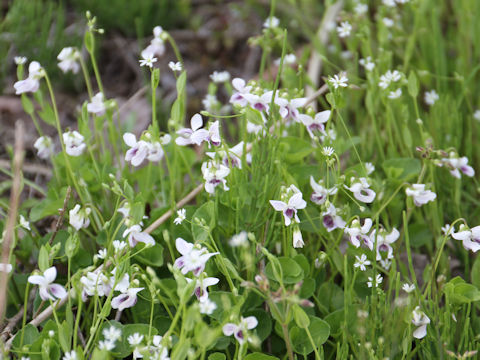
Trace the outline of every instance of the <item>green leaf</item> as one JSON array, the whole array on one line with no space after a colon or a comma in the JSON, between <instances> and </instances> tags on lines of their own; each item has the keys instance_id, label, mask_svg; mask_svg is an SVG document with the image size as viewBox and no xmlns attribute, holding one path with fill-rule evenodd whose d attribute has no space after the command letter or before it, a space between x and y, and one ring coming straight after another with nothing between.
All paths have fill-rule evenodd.
<instances>
[{"instance_id":1,"label":"green leaf","mask_svg":"<svg viewBox=\"0 0 480 360\"><path fill-rule=\"evenodd\" d=\"M201 242L205 241L208 237L209 233L215 228L215 206L212 200L208 202L199 207L195 212L192 218L191 230L193 237L196 242ZM197 223L200 222L201 224Z\"/></svg>"},{"instance_id":2,"label":"green leaf","mask_svg":"<svg viewBox=\"0 0 480 360\"><path fill-rule=\"evenodd\" d=\"M306 331L294 325L290 330L290 336L292 343L294 351L300 354L307 355L311 353L314 350L311 343ZM324 321L317 317L311 316L310 319L310 324L308 328L314 343L317 347L321 345L326 342L330 334L330 327L327 322Z\"/></svg>"},{"instance_id":3,"label":"green leaf","mask_svg":"<svg viewBox=\"0 0 480 360\"><path fill-rule=\"evenodd\" d=\"M477 256L477 257L474 262L471 272L471 278L472 284L476 286L478 288L480 288L480 256Z\"/></svg>"},{"instance_id":4,"label":"green leaf","mask_svg":"<svg viewBox=\"0 0 480 360\"><path fill-rule=\"evenodd\" d=\"M84 36L84 43L86 48L89 53L92 53L94 49L94 36L91 31L87 31Z\"/></svg>"},{"instance_id":5,"label":"green leaf","mask_svg":"<svg viewBox=\"0 0 480 360\"><path fill-rule=\"evenodd\" d=\"M413 178L417 176L420 172L421 168L421 164L420 160L412 158L393 158L387 160L383 162L383 168L388 178L393 179L399 181L408 181Z\"/></svg>"},{"instance_id":6,"label":"green leaf","mask_svg":"<svg viewBox=\"0 0 480 360\"><path fill-rule=\"evenodd\" d=\"M64 322L58 328L58 338L63 352L67 352L70 348L71 336L72 335L70 327L66 321L62 321Z\"/></svg>"},{"instance_id":7,"label":"green leaf","mask_svg":"<svg viewBox=\"0 0 480 360\"><path fill-rule=\"evenodd\" d=\"M144 264L150 266L159 267L163 265L163 246L157 243L152 247L150 247L144 251L143 251L139 253L135 256L135 259Z\"/></svg>"},{"instance_id":8,"label":"green leaf","mask_svg":"<svg viewBox=\"0 0 480 360\"><path fill-rule=\"evenodd\" d=\"M444 287L444 292L448 297L450 304L464 304L480 300L480 290L475 286L471 284L466 283L461 277L456 277L449 281Z\"/></svg>"},{"instance_id":9,"label":"green leaf","mask_svg":"<svg viewBox=\"0 0 480 360\"><path fill-rule=\"evenodd\" d=\"M22 94L21 96L21 100L22 106L25 112L30 115L33 114L34 110L34 108L33 104L29 98L26 94Z\"/></svg>"},{"instance_id":10,"label":"green leaf","mask_svg":"<svg viewBox=\"0 0 480 360\"><path fill-rule=\"evenodd\" d=\"M225 354L217 352L213 353L208 356L208 360L225 360L226 358Z\"/></svg>"},{"instance_id":11,"label":"green leaf","mask_svg":"<svg viewBox=\"0 0 480 360\"><path fill-rule=\"evenodd\" d=\"M250 122L256 125L264 125L264 121L262 116L260 112L250 107L247 107L246 110L246 119Z\"/></svg>"},{"instance_id":12,"label":"green leaf","mask_svg":"<svg viewBox=\"0 0 480 360\"><path fill-rule=\"evenodd\" d=\"M49 252L44 245L40 249L39 253L38 262L39 269L43 272L47 269L49 268Z\"/></svg>"},{"instance_id":13,"label":"green leaf","mask_svg":"<svg viewBox=\"0 0 480 360\"><path fill-rule=\"evenodd\" d=\"M33 343L39 336L40 335L38 329L34 326L30 324L27 324L24 329L18 331L14 339L12 344L14 348L19 348L21 344L20 343L20 342L22 335L22 331L23 333L23 345L28 345Z\"/></svg>"},{"instance_id":14,"label":"green leaf","mask_svg":"<svg viewBox=\"0 0 480 360\"><path fill-rule=\"evenodd\" d=\"M305 312L299 305L295 304L294 303L293 310L294 320L298 327L302 328L306 328L310 325L310 321L308 316Z\"/></svg>"},{"instance_id":15,"label":"green leaf","mask_svg":"<svg viewBox=\"0 0 480 360\"><path fill-rule=\"evenodd\" d=\"M412 71L411 70L408 79L408 89L409 95L413 97L413 98L417 97L419 90L418 80L414 72Z\"/></svg>"},{"instance_id":16,"label":"green leaf","mask_svg":"<svg viewBox=\"0 0 480 360\"><path fill-rule=\"evenodd\" d=\"M186 93L185 89L186 83L186 73L184 70L181 75L178 77L176 85L177 91L177 98L172 106L171 114L171 118L177 126L183 125L185 113Z\"/></svg>"},{"instance_id":17,"label":"green leaf","mask_svg":"<svg viewBox=\"0 0 480 360\"><path fill-rule=\"evenodd\" d=\"M288 284L293 284L303 280L304 272L301 266L294 260L290 258L286 257L279 257L278 260L279 261L282 273L282 279L283 283ZM269 262L265 269L265 273L268 278L275 281L280 282L278 278L279 274L274 274L274 270L271 262Z\"/></svg>"},{"instance_id":18,"label":"green leaf","mask_svg":"<svg viewBox=\"0 0 480 360\"><path fill-rule=\"evenodd\" d=\"M53 109L49 104L45 104L42 110L37 113L39 114L41 119L46 123L50 125L55 126L55 114Z\"/></svg>"},{"instance_id":19,"label":"green leaf","mask_svg":"<svg viewBox=\"0 0 480 360\"><path fill-rule=\"evenodd\" d=\"M250 354L249 354L243 359L248 360L279 360L279 358L274 356L272 356L257 352L255 352Z\"/></svg>"}]
</instances>

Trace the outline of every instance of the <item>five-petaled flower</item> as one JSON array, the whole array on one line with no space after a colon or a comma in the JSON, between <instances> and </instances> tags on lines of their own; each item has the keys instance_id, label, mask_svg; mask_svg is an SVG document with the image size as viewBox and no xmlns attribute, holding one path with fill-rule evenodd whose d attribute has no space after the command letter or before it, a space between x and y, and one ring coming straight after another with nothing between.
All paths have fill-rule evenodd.
<instances>
[{"instance_id":1,"label":"five-petaled flower","mask_svg":"<svg viewBox=\"0 0 480 360\"><path fill-rule=\"evenodd\" d=\"M358 248L362 243L367 246L371 250L373 250L373 243L368 233L370 232L372 225L372 221L370 218L366 218L362 227L357 219L353 220L350 227L345 227L345 232L350 236L350 241L354 246Z\"/></svg>"},{"instance_id":2,"label":"five-petaled flower","mask_svg":"<svg viewBox=\"0 0 480 360\"><path fill-rule=\"evenodd\" d=\"M364 254L361 254L361 256L355 256L356 260L358 260L354 263L354 267L356 268L360 268L361 271L366 271L366 266L368 266L372 263L366 258L368 257Z\"/></svg>"},{"instance_id":3,"label":"five-petaled flower","mask_svg":"<svg viewBox=\"0 0 480 360\"><path fill-rule=\"evenodd\" d=\"M113 298L112 297L111 305L113 309L117 309L121 311L127 308L133 307L136 304L137 300L137 293L145 288L142 288L144 287L140 288L130 288L128 289L123 293Z\"/></svg>"},{"instance_id":4,"label":"five-petaled flower","mask_svg":"<svg viewBox=\"0 0 480 360\"><path fill-rule=\"evenodd\" d=\"M474 252L474 253L480 250L480 226L477 226L470 229L466 225L462 224L460 227L458 232L452 232L451 235L454 239L462 241L463 245L466 250L470 250Z\"/></svg>"},{"instance_id":5,"label":"five-petaled flower","mask_svg":"<svg viewBox=\"0 0 480 360\"><path fill-rule=\"evenodd\" d=\"M216 285L219 281L219 279L214 277L207 277L203 278L199 278L195 280L196 284L193 293L201 303L208 299L208 293L207 289L209 286ZM195 281L186 277L187 282L189 282Z\"/></svg>"},{"instance_id":6,"label":"five-petaled flower","mask_svg":"<svg viewBox=\"0 0 480 360\"><path fill-rule=\"evenodd\" d=\"M40 137L35 141L34 146L37 151L37 156L40 158L45 160L49 158L54 152L54 145L52 139L48 136L45 135Z\"/></svg>"},{"instance_id":7,"label":"five-petaled flower","mask_svg":"<svg viewBox=\"0 0 480 360\"><path fill-rule=\"evenodd\" d=\"M425 190L425 184L412 184L412 186L407 188L406 191L406 195L409 196L413 197L414 204L419 207L431 201L435 200L436 196L436 194L430 190Z\"/></svg>"},{"instance_id":8,"label":"five-petaled flower","mask_svg":"<svg viewBox=\"0 0 480 360\"><path fill-rule=\"evenodd\" d=\"M336 185L331 188L325 188L323 185L323 180L321 180L317 183L311 175L310 180L310 184L313 190L314 190L311 196L311 201L318 205L322 205L326 201L328 196L336 194L338 189L337 189Z\"/></svg>"},{"instance_id":9,"label":"five-petaled flower","mask_svg":"<svg viewBox=\"0 0 480 360\"><path fill-rule=\"evenodd\" d=\"M123 238L128 237L128 240L130 247L134 247L140 242L144 243L146 247L147 246L153 246L155 245L155 241L152 236L142 230L141 226L139 224L135 224L125 230L122 236L125 237Z\"/></svg>"},{"instance_id":10,"label":"five-petaled flower","mask_svg":"<svg viewBox=\"0 0 480 360\"><path fill-rule=\"evenodd\" d=\"M211 257L219 253L209 253L207 249L200 246L188 242L181 238L176 238L176 247L178 251L182 256L176 259L174 263L174 266L181 270L182 274L186 274L191 271L194 276L198 276L202 273L205 268L206 263Z\"/></svg>"},{"instance_id":11,"label":"five-petaled flower","mask_svg":"<svg viewBox=\"0 0 480 360\"><path fill-rule=\"evenodd\" d=\"M342 216L337 215L337 210L334 205L330 203L327 209L321 214L323 218L322 221L324 226L327 230L329 232L333 231L334 229L341 228L343 229L345 227L346 223L341 217Z\"/></svg>"},{"instance_id":12,"label":"five-petaled flower","mask_svg":"<svg viewBox=\"0 0 480 360\"><path fill-rule=\"evenodd\" d=\"M345 186L345 188L351 191L356 199L362 202L367 203L371 203L376 198L376 194L373 190L369 188L370 186L366 178L363 177L358 179L352 178L350 187Z\"/></svg>"},{"instance_id":13,"label":"five-petaled flower","mask_svg":"<svg viewBox=\"0 0 480 360\"><path fill-rule=\"evenodd\" d=\"M246 318L241 317L240 324L228 323L223 326L223 332L225 336L229 336L233 335L242 346L247 339L248 339L247 335L247 331L255 328L258 324L258 320L254 316L250 316Z\"/></svg>"},{"instance_id":14,"label":"five-petaled flower","mask_svg":"<svg viewBox=\"0 0 480 360\"><path fill-rule=\"evenodd\" d=\"M70 225L76 229L77 231L81 229L81 228L85 228L89 227L90 221L88 217L91 212L91 208L87 207L82 209L80 204L76 204L74 208L69 211L69 221Z\"/></svg>"},{"instance_id":15,"label":"five-petaled flower","mask_svg":"<svg viewBox=\"0 0 480 360\"><path fill-rule=\"evenodd\" d=\"M39 80L45 76L45 72L41 65L36 61L32 61L29 66L29 74L26 79L15 82L14 87L16 91L16 95L19 95L23 93L30 92L35 93L39 88L40 84Z\"/></svg>"},{"instance_id":16,"label":"five-petaled flower","mask_svg":"<svg viewBox=\"0 0 480 360\"><path fill-rule=\"evenodd\" d=\"M57 271L55 267L50 267L44 271L43 275L32 275L28 277L28 282L39 286L39 294L42 300L46 301L51 300L61 299L68 295L63 286L53 283L57 275Z\"/></svg>"},{"instance_id":17,"label":"five-petaled flower","mask_svg":"<svg viewBox=\"0 0 480 360\"><path fill-rule=\"evenodd\" d=\"M413 333L413 337L417 338L415 339L420 339L424 338L427 334L427 326L430 322L430 320L428 316L422 311L421 311L419 306L418 306L413 310L412 315L412 321L413 325L417 326L417 328Z\"/></svg>"},{"instance_id":18,"label":"five-petaled flower","mask_svg":"<svg viewBox=\"0 0 480 360\"><path fill-rule=\"evenodd\" d=\"M284 217L285 225L288 226L292 223L292 218L297 223L301 222L300 221L297 214L297 211L306 207L307 203L303 200L301 191L292 184L289 189L291 189L293 193L290 197L287 202L282 201L278 200L270 200L270 203L276 211L282 211Z\"/></svg>"},{"instance_id":19,"label":"five-petaled flower","mask_svg":"<svg viewBox=\"0 0 480 360\"><path fill-rule=\"evenodd\" d=\"M86 148L86 145L84 141L84 137L80 133L76 131L68 131L63 134L63 139L65 146L65 150L68 155L73 156L79 156L83 153Z\"/></svg>"}]
</instances>

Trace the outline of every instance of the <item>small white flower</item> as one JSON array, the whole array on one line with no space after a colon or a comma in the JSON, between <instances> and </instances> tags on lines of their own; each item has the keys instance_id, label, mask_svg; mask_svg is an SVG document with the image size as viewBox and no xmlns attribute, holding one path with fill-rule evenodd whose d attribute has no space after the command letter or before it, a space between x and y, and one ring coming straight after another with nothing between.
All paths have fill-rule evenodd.
<instances>
[{"instance_id":1,"label":"small white flower","mask_svg":"<svg viewBox=\"0 0 480 360\"><path fill-rule=\"evenodd\" d=\"M388 70L386 73L380 76L380 80L379 85L382 89L386 89L392 82L398 82L401 78L401 74L399 71L395 70L394 71Z\"/></svg>"},{"instance_id":2,"label":"small white flower","mask_svg":"<svg viewBox=\"0 0 480 360\"><path fill-rule=\"evenodd\" d=\"M363 59L363 58L359 60L359 64L365 68L365 70L370 71L371 71L375 68L375 64L370 56L366 57L368 58Z\"/></svg>"},{"instance_id":3,"label":"small white flower","mask_svg":"<svg viewBox=\"0 0 480 360\"><path fill-rule=\"evenodd\" d=\"M106 106L104 101L104 97L103 93L99 92L93 97L91 102L87 104L87 110L88 112L96 115L96 116L100 116L104 115L106 110Z\"/></svg>"},{"instance_id":4,"label":"small white flower","mask_svg":"<svg viewBox=\"0 0 480 360\"><path fill-rule=\"evenodd\" d=\"M313 119L310 115L302 114L298 114L298 118L305 126L311 138L315 140L315 133L318 132L325 135L325 123L329 120L331 113L330 109L322 112L317 113Z\"/></svg>"},{"instance_id":5,"label":"small white flower","mask_svg":"<svg viewBox=\"0 0 480 360\"><path fill-rule=\"evenodd\" d=\"M419 306L418 306L413 310L412 315L412 321L413 325L417 326L417 328L413 333L413 337L417 338L415 339L420 339L424 338L427 334L427 326L430 322L430 320L428 316L422 311L421 311Z\"/></svg>"},{"instance_id":6,"label":"small white flower","mask_svg":"<svg viewBox=\"0 0 480 360\"><path fill-rule=\"evenodd\" d=\"M145 288L129 288L126 292L119 295L113 298L112 297L111 306L113 309L117 309L121 311L127 308L133 307L136 304L137 300L137 293L144 289Z\"/></svg>"},{"instance_id":7,"label":"small white flower","mask_svg":"<svg viewBox=\"0 0 480 360\"><path fill-rule=\"evenodd\" d=\"M65 353L62 360L76 360L78 359L77 354L75 350L71 350L73 351L67 352Z\"/></svg>"},{"instance_id":8,"label":"small white flower","mask_svg":"<svg viewBox=\"0 0 480 360\"><path fill-rule=\"evenodd\" d=\"M197 278L195 287L193 293L201 303L208 299L208 292L207 288L210 286L216 285L219 281L219 279L214 277L207 277L203 278ZM192 279L186 278L187 282L189 283L193 281Z\"/></svg>"},{"instance_id":9,"label":"small white flower","mask_svg":"<svg viewBox=\"0 0 480 360\"><path fill-rule=\"evenodd\" d=\"M394 21L391 19L387 17L384 17L382 20L383 24L387 27L389 28L394 26Z\"/></svg>"},{"instance_id":10,"label":"small white flower","mask_svg":"<svg viewBox=\"0 0 480 360\"><path fill-rule=\"evenodd\" d=\"M209 253L207 249L202 247L196 246L194 244L186 242L183 238L176 238L176 248L182 256L176 259L174 263L174 266L181 270L182 274L186 274L192 270L193 276L198 276L202 273L205 268L206 263L211 257L219 253Z\"/></svg>"},{"instance_id":11,"label":"small white flower","mask_svg":"<svg viewBox=\"0 0 480 360\"><path fill-rule=\"evenodd\" d=\"M367 174L368 175L372 174L375 170L375 166L371 163L369 162L365 162L367 163L364 163Z\"/></svg>"},{"instance_id":12,"label":"small white flower","mask_svg":"<svg viewBox=\"0 0 480 360\"><path fill-rule=\"evenodd\" d=\"M390 7L394 7L396 6L395 1L396 0L382 0L382 3L387 6Z\"/></svg>"},{"instance_id":13,"label":"small white flower","mask_svg":"<svg viewBox=\"0 0 480 360\"><path fill-rule=\"evenodd\" d=\"M174 220L174 224L177 225L181 224L186 218L186 210L184 209L181 209L177 210L177 216Z\"/></svg>"},{"instance_id":14,"label":"small white flower","mask_svg":"<svg viewBox=\"0 0 480 360\"><path fill-rule=\"evenodd\" d=\"M246 83L244 79L238 78L234 78L232 81L232 85L236 92L232 94L231 98L230 99L230 103L241 106L241 107L245 107L248 103L247 99L245 99L244 95L246 94L250 94L250 92L252 88L251 86L246 86Z\"/></svg>"},{"instance_id":15,"label":"small white flower","mask_svg":"<svg viewBox=\"0 0 480 360\"><path fill-rule=\"evenodd\" d=\"M462 241L463 245L466 250L472 250L474 253L480 250L480 226L477 226L470 229L465 225L462 224L460 227L458 232L452 232L451 235L454 239Z\"/></svg>"},{"instance_id":16,"label":"small white flower","mask_svg":"<svg viewBox=\"0 0 480 360\"><path fill-rule=\"evenodd\" d=\"M176 133L180 136L176 138L176 144L181 146L192 145L190 144L200 145L204 141L208 141L208 130L202 128L203 124L203 120L201 114L196 114L192 116L190 123L192 129L185 128L181 129Z\"/></svg>"},{"instance_id":17,"label":"small white flower","mask_svg":"<svg viewBox=\"0 0 480 360\"><path fill-rule=\"evenodd\" d=\"M240 324L228 323L224 325L222 329L225 336L229 336L233 335L241 345L247 340L246 335L247 337L247 331L253 329L258 325L258 320L253 316L245 318L241 317Z\"/></svg>"},{"instance_id":18,"label":"small white flower","mask_svg":"<svg viewBox=\"0 0 480 360\"><path fill-rule=\"evenodd\" d=\"M380 259L380 263L381 267L387 271L390 269L392 262L390 260L386 259Z\"/></svg>"},{"instance_id":19,"label":"small white flower","mask_svg":"<svg viewBox=\"0 0 480 360\"><path fill-rule=\"evenodd\" d=\"M356 268L360 268L361 271L366 271L366 267L372 264L371 263L369 260L368 260L366 255L364 254L363 253L360 257L356 256L355 257L357 261L354 263L354 267Z\"/></svg>"},{"instance_id":20,"label":"small white flower","mask_svg":"<svg viewBox=\"0 0 480 360\"><path fill-rule=\"evenodd\" d=\"M348 37L351 34L352 28L351 24L347 21L343 22L341 22L340 26L337 27L337 32L339 37L342 38Z\"/></svg>"},{"instance_id":21,"label":"small white flower","mask_svg":"<svg viewBox=\"0 0 480 360\"><path fill-rule=\"evenodd\" d=\"M332 188L328 189L323 186L323 180L321 180L317 183L311 175L310 180L310 184L313 190L314 190L310 198L312 202L313 202L318 205L322 205L327 199L329 195L333 195L336 194L338 189L334 185Z\"/></svg>"},{"instance_id":22,"label":"small white flower","mask_svg":"<svg viewBox=\"0 0 480 360\"><path fill-rule=\"evenodd\" d=\"M163 29L159 26L156 26L153 30L153 34L154 36L149 45L141 52L150 53L159 57L161 56L165 53L165 49L164 40L165 37Z\"/></svg>"},{"instance_id":23,"label":"small white flower","mask_svg":"<svg viewBox=\"0 0 480 360\"><path fill-rule=\"evenodd\" d=\"M288 65L292 65L295 64L297 59L295 54L286 54L284 57L284 64ZM275 60L274 63L276 66L279 66L281 62L281 58L279 58Z\"/></svg>"},{"instance_id":24,"label":"small white flower","mask_svg":"<svg viewBox=\"0 0 480 360\"><path fill-rule=\"evenodd\" d=\"M442 232L445 236L451 235L452 232L454 232L454 227L449 224L444 224L446 225L441 228Z\"/></svg>"},{"instance_id":25,"label":"small white flower","mask_svg":"<svg viewBox=\"0 0 480 360\"><path fill-rule=\"evenodd\" d=\"M168 64L169 68L173 71L182 71L183 67L181 62L176 62L170 61Z\"/></svg>"},{"instance_id":26,"label":"small white flower","mask_svg":"<svg viewBox=\"0 0 480 360\"><path fill-rule=\"evenodd\" d=\"M107 249L100 249L97 254L98 258L103 259L105 259L107 256Z\"/></svg>"},{"instance_id":27,"label":"small white flower","mask_svg":"<svg viewBox=\"0 0 480 360\"><path fill-rule=\"evenodd\" d=\"M129 336L128 336L127 340L130 346L136 346L140 344L143 340L144 336L139 334L140 333L135 333Z\"/></svg>"},{"instance_id":28,"label":"small white flower","mask_svg":"<svg viewBox=\"0 0 480 360\"><path fill-rule=\"evenodd\" d=\"M14 83L14 87L16 91L16 95L19 95L23 93L30 92L35 93L39 88L40 84L39 80L45 76L45 71L37 61L32 61L29 66L29 74L27 78L28 79L20 80Z\"/></svg>"},{"instance_id":29,"label":"small white flower","mask_svg":"<svg viewBox=\"0 0 480 360\"><path fill-rule=\"evenodd\" d=\"M275 99L275 103L280 106L279 112L282 118L287 121L286 122L288 126L290 120L294 120L296 122L300 122L301 120L300 114L298 108L302 107L305 105L307 98L296 98L289 100L287 100L279 97Z\"/></svg>"},{"instance_id":30,"label":"small white flower","mask_svg":"<svg viewBox=\"0 0 480 360\"><path fill-rule=\"evenodd\" d=\"M217 163L213 161L208 161L203 163L201 168L202 172L205 182L205 191L213 195L215 192L215 188L221 184L223 184L224 191L228 191L229 189L225 178L230 174L230 169L226 166L220 163Z\"/></svg>"},{"instance_id":31,"label":"small white flower","mask_svg":"<svg viewBox=\"0 0 480 360\"><path fill-rule=\"evenodd\" d=\"M379 274L377 274L374 280L372 277L368 277L369 282L368 280L367 284L369 288L374 287L378 287L383 281L383 277Z\"/></svg>"},{"instance_id":32,"label":"small white flower","mask_svg":"<svg viewBox=\"0 0 480 360\"><path fill-rule=\"evenodd\" d=\"M98 348L101 350L111 351L112 350L115 348L115 343L110 341L105 340L101 340L100 342L99 340Z\"/></svg>"},{"instance_id":33,"label":"small white flower","mask_svg":"<svg viewBox=\"0 0 480 360\"><path fill-rule=\"evenodd\" d=\"M362 15L368 12L368 5L366 4L361 3L357 3L357 4L354 9L355 13L358 15Z\"/></svg>"},{"instance_id":34,"label":"small white flower","mask_svg":"<svg viewBox=\"0 0 480 360\"><path fill-rule=\"evenodd\" d=\"M125 241L115 240L112 242L113 248L114 246L115 253L117 253L125 248L127 244Z\"/></svg>"},{"instance_id":35,"label":"small white flower","mask_svg":"<svg viewBox=\"0 0 480 360\"><path fill-rule=\"evenodd\" d=\"M141 67L146 66L152 68L153 68L153 64L158 60L156 59L158 58L154 57L154 54L150 52L142 51L141 56L143 57L139 61Z\"/></svg>"},{"instance_id":36,"label":"small white flower","mask_svg":"<svg viewBox=\"0 0 480 360\"><path fill-rule=\"evenodd\" d=\"M80 133L76 131L68 131L65 133L63 133L63 139L65 146L65 150L68 155L73 156L78 156L82 155L86 148L86 145L84 141L84 137Z\"/></svg>"},{"instance_id":37,"label":"small white flower","mask_svg":"<svg viewBox=\"0 0 480 360\"><path fill-rule=\"evenodd\" d=\"M451 175L459 179L461 178L461 173L469 177L473 177L475 175L475 171L472 167L468 165L468 157L458 157L453 151L448 158L441 158L442 164L444 164L451 169L450 170Z\"/></svg>"},{"instance_id":38,"label":"small white flower","mask_svg":"<svg viewBox=\"0 0 480 360\"><path fill-rule=\"evenodd\" d=\"M70 225L76 229L77 231L81 229L82 228L86 228L90 225L90 221L88 217L92 210L88 207L82 209L80 204L76 204L74 208L69 211L69 221Z\"/></svg>"},{"instance_id":39,"label":"small white flower","mask_svg":"<svg viewBox=\"0 0 480 360\"><path fill-rule=\"evenodd\" d=\"M202 302L199 303L199 309L201 314L211 315L217 307L216 303L207 298Z\"/></svg>"},{"instance_id":40,"label":"small white flower","mask_svg":"<svg viewBox=\"0 0 480 360\"><path fill-rule=\"evenodd\" d=\"M206 111L211 112L215 109L218 108L220 104L215 94L206 94L205 98L202 100L202 104Z\"/></svg>"},{"instance_id":41,"label":"small white flower","mask_svg":"<svg viewBox=\"0 0 480 360\"><path fill-rule=\"evenodd\" d=\"M230 79L230 73L227 71L223 71L219 72L215 71L210 76L211 80L215 83L224 83L229 81Z\"/></svg>"},{"instance_id":42,"label":"small white flower","mask_svg":"<svg viewBox=\"0 0 480 360\"><path fill-rule=\"evenodd\" d=\"M248 245L248 235L246 231L243 231L238 234L232 236L232 237L229 241L229 245L232 247L243 247Z\"/></svg>"},{"instance_id":43,"label":"small white flower","mask_svg":"<svg viewBox=\"0 0 480 360\"><path fill-rule=\"evenodd\" d=\"M35 141L34 146L37 151L37 156L42 159L48 159L54 152L54 145L52 139L48 136L45 135L40 137Z\"/></svg>"},{"instance_id":44,"label":"small white flower","mask_svg":"<svg viewBox=\"0 0 480 360\"><path fill-rule=\"evenodd\" d=\"M53 283L57 275L57 271L55 267L50 267L41 275L32 275L28 277L28 282L39 286L39 293L42 300L46 301L50 300L55 301L53 300L64 298L67 294L66 290L61 285Z\"/></svg>"},{"instance_id":45,"label":"small white flower","mask_svg":"<svg viewBox=\"0 0 480 360\"><path fill-rule=\"evenodd\" d=\"M394 91L390 91L388 95L388 98L391 99L398 99L402 94L402 90L403 89L399 88L398 89Z\"/></svg>"},{"instance_id":46,"label":"small white flower","mask_svg":"<svg viewBox=\"0 0 480 360\"><path fill-rule=\"evenodd\" d=\"M136 167L142 164L142 162L146 159L149 154L150 148L150 144L143 140L137 141L135 135L131 133L126 133L123 135L123 139L126 145L131 148L127 151L125 155L125 161L130 162L132 166Z\"/></svg>"},{"instance_id":47,"label":"small white flower","mask_svg":"<svg viewBox=\"0 0 480 360\"><path fill-rule=\"evenodd\" d=\"M63 72L64 73L71 71L75 74L79 72L80 68L80 63L79 65L78 61L80 57L80 54L77 49L71 47L67 47L62 49L57 58L59 61L58 65Z\"/></svg>"},{"instance_id":48,"label":"small white flower","mask_svg":"<svg viewBox=\"0 0 480 360\"><path fill-rule=\"evenodd\" d=\"M412 284L404 283L402 287L402 288L405 292L410 293L414 291L416 287L414 286L416 285Z\"/></svg>"},{"instance_id":49,"label":"small white flower","mask_svg":"<svg viewBox=\"0 0 480 360\"><path fill-rule=\"evenodd\" d=\"M436 199L436 194L433 192L429 190L425 190L425 184L412 184L412 186L407 188L406 191L406 195L409 196L413 197L414 202L417 207L421 206L427 203Z\"/></svg>"},{"instance_id":50,"label":"small white flower","mask_svg":"<svg viewBox=\"0 0 480 360\"><path fill-rule=\"evenodd\" d=\"M15 64L18 65L22 65L26 63L27 62L27 58L23 56L15 56L14 59Z\"/></svg>"},{"instance_id":51,"label":"small white flower","mask_svg":"<svg viewBox=\"0 0 480 360\"><path fill-rule=\"evenodd\" d=\"M331 147L323 147L322 152L323 155L327 157L331 157L334 153L335 152L333 148Z\"/></svg>"},{"instance_id":52,"label":"small white flower","mask_svg":"<svg viewBox=\"0 0 480 360\"><path fill-rule=\"evenodd\" d=\"M355 198L360 201L365 203L369 203L373 202L376 196L376 192L371 189L369 184L366 178L363 177L358 179L352 178L350 188L344 185L346 189L350 190Z\"/></svg>"},{"instance_id":53,"label":"small white flower","mask_svg":"<svg viewBox=\"0 0 480 360\"><path fill-rule=\"evenodd\" d=\"M125 230L122 236L125 238L128 237L128 240L130 247L134 247L140 242L144 243L146 247L147 246L153 246L155 245L155 241L152 236L142 230L140 225L138 224L137 224L130 227Z\"/></svg>"},{"instance_id":54,"label":"small white flower","mask_svg":"<svg viewBox=\"0 0 480 360\"><path fill-rule=\"evenodd\" d=\"M473 116L475 120L480 121L480 109L477 109L474 113L474 115Z\"/></svg>"},{"instance_id":55,"label":"small white flower","mask_svg":"<svg viewBox=\"0 0 480 360\"><path fill-rule=\"evenodd\" d=\"M348 79L345 75L341 74L339 75L334 75L333 77L329 77L328 81L329 81L332 86L336 89L337 89L340 87L347 87L348 85Z\"/></svg>"},{"instance_id":56,"label":"small white flower","mask_svg":"<svg viewBox=\"0 0 480 360\"><path fill-rule=\"evenodd\" d=\"M428 105L432 106L438 99L439 101L439 96L437 92L434 90L429 91L425 92L424 97L425 103Z\"/></svg>"},{"instance_id":57,"label":"small white flower","mask_svg":"<svg viewBox=\"0 0 480 360\"><path fill-rule=\"evenodd\" d=\"M345 227L346 223L338 214L337 216L337 210L334 205L330 203L329 206L326 211L322 212L321 216L323 217L322 222L324 226L327 230L329 232L333 231L335 229L339 228L343 229Z\"/></svg>"},{"instance_id":58,"label":"small white flower","mask_svg":"<svg viewBox=\"0 0 480 360\"><path fill-rule=\"evenodd\" d=\"M370 239L373 245L376 240L376 253L377 251L376 260L378 261L382 260L381 252L387 252L387 259L393 259L393 249L391 245L393 243L398 239L400 235L399 231L394 227L391 232L392 233L387 233L383 228L379 230L378 235L375 228L370 235Z\"/></svg>"},{"instance_id":59,"label":"small white flower","mask_svg":"<svg viewBox=\"0 0 480 360\"><path fill-rule=\"evenodd\" d=\"M307 203L303 200L302 195L299 189L297 189L293 184L289 188L293 190L293 195L291 195L287 202L276 200L270 200L270 203L276 211L282 211L284 218L285 226L289 226L292 222L292 218L296 224L300 222L297 213L297 211L306 207Z\"/></svg>"},{"instance_id":60,"label":"small white flower","mask_svg":"<svg viewBox=\"0 0 480 360\"><path fill-rule=\"evenodd\" d=\"M364 226L361 226L359 221L356 219L352 221L350 227L345 227L344 232L350 236L350 241L354 246L358 248L363 244L367 246L371 250L373 250L373 243L368 235L371 229L373 221L368 217L364 222Z\"/></svg>"},{"instance_id":61,"label":"small white flower","mask_svg":"<svg viewBox=\"0 0 480 360\"><path fill-rule=\"evenodd\" d=\"M120 339L122 332L120 328L116 328L115 326L111 326L108 328L104 328L102 332L103 335L105 340L115 342Z\"/></svg>"},{"instance_id":62,"label":"small white flower","mask_svg":"<svg viewBox=\"0 0 480 360\"><path fill-rule=\"evenodd\" d=\"M273 16L266 19L263 25L263 27L267 29L270 28L276 28L278 27L280 23L279 19Z\"/></svg>"},{"instance_id":63,"label":"small white flower","mask_svg":"<svg viewBox=\"0 0 480 360\"><path fill-rule=\"evenodd\" d=\"M30 225L28 221L27 221L23 215L20 215L19 218L19 225L23 228L29 231L31 231Z\"/></svg>"}]
</instances>

